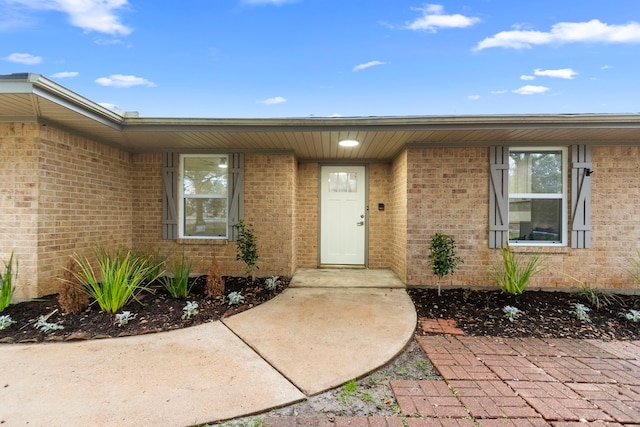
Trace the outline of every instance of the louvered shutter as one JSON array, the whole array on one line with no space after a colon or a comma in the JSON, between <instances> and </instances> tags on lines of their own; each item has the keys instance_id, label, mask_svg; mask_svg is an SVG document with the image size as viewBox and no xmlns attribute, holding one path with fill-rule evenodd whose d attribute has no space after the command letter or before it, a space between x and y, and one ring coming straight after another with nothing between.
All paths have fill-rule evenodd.
<instances>
[{"instance_id":1,"label":"louvered shutter","mask_svg":"<svg viewBox=\"0 0 640 427\"><path fill-rule=\"evenodd\" d=\"M244 173L244 153L234 153L229 155L228 182L228 195L229 193L228 205L229 209L228 214L228 238L231 242L237 240L237 230L235 226L244 215L244 195L243 191Z\"/></svg>"},{"instance_id":2,"label":"louvered shutter","mask_svg":"<svg viewBox=\"0 0 640 427\"><path fill-rule=\"evenodd\" d=\"M592 170L591 145L573 145L571 149L572 154L571 195L572 218L571 243L571 248L591 248L591 174Z\"/></svg>"},{"instance_id":3,"label":"louvered shutter","mask_svg":"<svg viewBox=\"0 0 640 427\"><path fill-rule=\"evenodd\" d=\"M163 184L162 197L162 239L169 240L174 240L178 238L178 218L177 211L178 195L177 186L179 163L179 153L175 152L164 152L162 159L162 180Z\"/></svg>"},{"instance_id":4,"label":"louvered shutter","mask_svg":"<svg viewBox=\"0 0 640 427\"><path fill-rule=\"evenodd\" d=\"M490 146L490 171L489 230L489 248L502 248L508 243L508 193L509 161L509 146Z\"/></svg>"}]
</instances>

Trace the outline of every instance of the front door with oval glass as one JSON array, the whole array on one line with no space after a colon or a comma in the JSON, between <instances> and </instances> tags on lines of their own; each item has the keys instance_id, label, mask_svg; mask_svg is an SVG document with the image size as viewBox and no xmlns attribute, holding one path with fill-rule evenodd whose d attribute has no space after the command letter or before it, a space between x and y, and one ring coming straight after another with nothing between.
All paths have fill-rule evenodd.
<instances>
[{"instance_id":1,"label":"front door with oval glass","mask_svg":"<svg viewBox=\"0 0 640 427\"><path fill-rule=\"evenodd\" d=\"M321 195L320 248L320 265L352 265L365 266L366 206L365 166L322 166L321 171Z\"/></svg>"}]
</instances>

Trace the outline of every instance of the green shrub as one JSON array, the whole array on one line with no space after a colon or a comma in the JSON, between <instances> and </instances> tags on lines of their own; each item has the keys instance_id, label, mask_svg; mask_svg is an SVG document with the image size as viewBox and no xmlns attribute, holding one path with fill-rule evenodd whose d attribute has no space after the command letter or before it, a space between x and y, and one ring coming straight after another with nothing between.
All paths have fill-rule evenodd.
<instances>
[{"instance_id":1,"label":"green shrub","mask_svg":"<svg viewBox=\"0 0 640 427\"><path fill-rule=\"evenodd\" d=\"M430 248L430 252L428 256L431 261L433 274L438 277L438 294L440 294L440 282L444 276L454 273L459 263L464 262L460 257L456 256L456 245L454 240L448 235L441 233L437 233L431 238Z\"/></svg>"},{"instance_id":2,"label":"green shrub","mask_svg":"<svg viewBox=\"0 0 640 427\"><path fill-rule=\"evenodd\" d=\"M144 285L150 276L150 270L157 268L148 258L132 256L131 251L119 249L113 251L98 249L96 253L98 268L97 275L88 257L74 257L80 268L79 272L74 274L86 288L89 294L99 306L101 310L107 313L115 313L132 300L137 298L140 292L148 289Z\"/></svg>"},{"instance_id":3,"label":"green shrub","mask_svg":"<svg viewBox=\"0 0 640 427\"><path fill-rule=\"evenodd\" d=\"M142 259L146 259L149 267L147 271L147 275L144 280L147 284L152 282L161 276L164 264L167 260L168 256L159 249L151 246L138 249L132 252L133 257Z\"/></svg>"},{"instance_id":4,"label":"green shrub","mask_svg":"<svg viewBox=\"0 0 640 427\"><path fill-rule=\"evenodd\" d=\"M13 282L14 277L17 273L17 261L16 264L15 273L14 270L13 261L14 257L14 253L12 252L9 258L9 261L5 263L4 273L0 273L0 312L2 312L11 302L13 295L15 291L15 286Z\"/></svg>"},{"instance_id":5,"label":"green shrub","mask_svg":"<svg viewBox=\"0 0 640 427\"><path fill-rule=\"evenodd\" d=\"M629 275L633 280L637 286L640 286L640 251L637 251L635 257L627 259L628 267L626 270Z\"/></svg>"},{"instance_id":6,"label":"green shrub","mask_svg":"<svg viewBox=\"0 0 640 427\"><path fill-rule=\"evenodd\" d=\"M189 285L189 278L192 267L192 262L187 262L183 253L181 259L181 260L174 263L170 269L171 276L163 276L159 279L173 298L186 298L192 288Z\"/></svg>"},{"instance_id":7,"label":"green shrub","mask_svg":"<svg viewBox=\"0 0 640 427\"><path fill-rule=\"evenodd\" d=\"M530 254L525 263L522 257L512 251L508 244L501 249L502 259L502 268L495 268L493 275L493 279L496 284L503 292L511 294L521 294L525 289L529 281L533 276L541 271L540 265L542 258L539 253Z\"/></svg>"},{"instance_id":8,"label":"green shrub","mask_svg":"<svg viewBox=\"0 0 640 427\"><path fill-rule=\"evenodd\" d=\"M253 231L253 225L244 223L244 220L240 220L234 227L238 230L237 247L237 251L236 260L242 261L247 265L246 274L247 278L251 278L252 281L255 280L254 271L259 268L256 265L258 258L256 238Z\"/></svg>"}]
</instances>

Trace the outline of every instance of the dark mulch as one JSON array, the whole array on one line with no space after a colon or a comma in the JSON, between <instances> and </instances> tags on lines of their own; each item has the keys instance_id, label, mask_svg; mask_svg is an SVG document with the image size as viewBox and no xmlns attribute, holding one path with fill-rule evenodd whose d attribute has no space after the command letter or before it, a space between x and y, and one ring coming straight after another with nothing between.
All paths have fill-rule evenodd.
<instances>
[{"instance_id":1,"label":"dark mulch","mask_svg":"<svg viewBox=\"0 0 640 427\"><path fill-rule=\"evenodd\" d=\"M0 330L0 343L56 341L78 340L130 336L183 328L217 320L249 309L267 301L283 291L288 285L289 279L282 277L275 293L264 290L264 279L257 279L252 283L241 277L224 277L226 294L233 291L240 291L245 298L245 303L238 306L229 306L225 297L205 298L206 275L193 279L190 295L185 300L173 299L165 289L157 283L150 285L154 292L141 294L139 299L142 304L132 301L119 312L130 311L136 317L123 326L117 326L114 314L107 314L100 311L97 305L92 305L80 314L64 314L57 300L57 294L9 306L0 315L9 315L16 323L4 330ZM40 315L49 316L47 322L61 324L65 329L45 333L33 328ZM187 320L181 319L188 300L198 303L198 314Z\"/></svg>"},{"instance_id":2,"label":"dark mulch","mask_svg":"<svg viewBox=\"0 0 640 427\"><path fill-rule=\"evenodd\" d=\"M598 308L579 293L527 291L520 295L509 295L496 290L481 290L447 289L438 296L436 289L414 289L408 289L409 294L414 302L419 317L432 318L454 319L466 335L475 336L524 337L549 338L587 338L629 340L640 340L640 323L635 323L619 317L621 312L626 312L630 309L640 310L640 295L616 295L608 305ZM591 322L577 320L574 303L580 303L589 308L588 314ZM503 310L504 306L512 306L522 310L522 315L512 322L505 318Z\"/></svg>"}]
</instances>

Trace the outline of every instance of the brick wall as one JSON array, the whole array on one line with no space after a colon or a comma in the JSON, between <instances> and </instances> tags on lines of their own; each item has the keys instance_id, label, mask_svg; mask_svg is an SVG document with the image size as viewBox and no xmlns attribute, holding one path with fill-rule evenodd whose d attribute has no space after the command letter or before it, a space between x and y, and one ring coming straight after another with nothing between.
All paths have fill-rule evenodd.
<instances>
[{"instance_id":1,"label":"brick wall","mask_svg":"<svg viewBox=\"0 0 640 427\"><path fill-rule=\"evenodd\" d=\"M391 202L389 208L388 216L390 230L389 241L391 269L405 282L407 282L407 200L408 180L407 176L408 158L408 154L405 149L393 162L390 169L390 179L391 185L389 198Z\"/></svg>"},{"instance_id":2,"label":"brick wall","mask_svg":"<svg viewBox=\"0 0 640 427\"><path fill-rule=\"evenodd\" d=\"M408 285L437 284L427 257L430 239L437 232L447 233L457 241L459 255L465 261L454 275L445 278L445 285L464 286L494 286L488 273L500 262L500 250L488 249L488 195L489 183L488 148L411 148L407 150L408 167L407 280ZM578 285L567 274L593 286L604 288L632 288L633 284L624 271L628 258L633 256L640 247L640 147L613 147L593 147L593 169L598 172L592 175L592 249L579 249L548 247L543 249L514 247L515 251L524 255L533 251L545 253L545 271L531 280L530 287L555 288L569 288Z\"/></svg>"},{"instance_id":3,"label":"brick wall","mask_svg":"<svg viewBox=\"0 0 640 427\"><path fill-rule=\"evenodd\" d=\"M318 199L319 167L318 163L299 163L297 173L297 190L296 197L297 225L296 223L297 233L295 237L297 245L297 267L314 268L318 266L318 208L319 210Z\"/></svg>"},{"instance_id":4,"label":"brick wall","mask_svg":"<svg viewBox=\"0 0 640 427\"><path fill-rule=\"evenodd\" d=\"M390 197L391 185L391 168L389 164L385 163L373 163L368 166L369 187L368 210L369 215L368 254L368 266L372 269L390 268L391 264L390 250L391 244L391 231L389 226L391 213L390 211L392 202ZM378 210L378 203L382 203L386 206L384 211Z\"/></svg>"},{"instance_id":5,"label":"brick wall","mask_svg":"<svg viewBox=\"0 0 640 427\"><path fill-rule=\"evenodd\" d=\"M257 276L268 276L272 275L291 276L294 267L293 244L293 229L296 163L291 154L245 154L244 201L245 222L253 224L258 246ZM162 170L160 154L135 154L133 158L133 208L136 213L133 220L134 230L133 237L137 250L160 249L172 259L180 258L183 252L194 263L193 272L206 273L214 255L224 275L244 275L246 266L241 262L236 260L236 244L222 240L202 240L196 239L162 240L161 222L162 214Z\"/></svg>"},{"instance_id":6,"label":"brick wall","mask_svg":"<svg viewBox=\"0 0 640 427\"><path fill-rule=\"evenodd\" d=\"M20 124L0 124L0 268L4 268L4 264L14 252L14 260L19 263L16 282L17 290L14 298L23 298L38 295L37 274L37 247L39 174L38 167L39 146L38 142L39 126Z\"/></svg>"}]
</instances>

